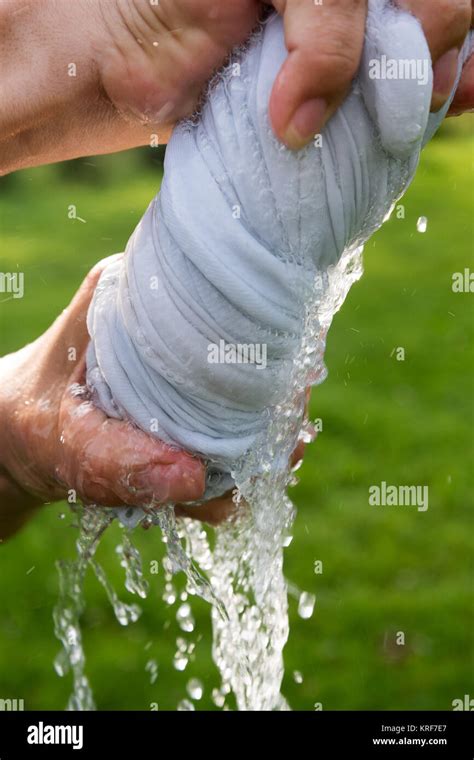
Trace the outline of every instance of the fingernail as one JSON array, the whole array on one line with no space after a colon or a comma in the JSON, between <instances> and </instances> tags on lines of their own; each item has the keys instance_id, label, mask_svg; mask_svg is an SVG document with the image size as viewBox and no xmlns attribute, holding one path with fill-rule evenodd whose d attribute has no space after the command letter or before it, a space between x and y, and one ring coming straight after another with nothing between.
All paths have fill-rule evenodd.
<instances>
[{"instance_id":1,"label":"fingernail","mask_svg":"<svg viewBox=\"0 0 474 760\"><path fill-rule=\"evenodd\" d=\"M322 128L325 122L325 117L327 113L327 104L325 100L321 98L317 98L308 101L299 106L292 118L284 134L284 141L289 148L296 149L304 147Z\"/></svg>"},{"instance_id":2,"label":"fingernail","mask_svg":"<svg viewBox=\"0 0 474 760\"><path fill-rule=\"evenodd\" d=\"M433 70L433 92L431 106L431 111L438 111L446 102L450 95L455 83L458 67L459 49L453 48L441 56L435 64Z\"/></svg>"}]
</instances>

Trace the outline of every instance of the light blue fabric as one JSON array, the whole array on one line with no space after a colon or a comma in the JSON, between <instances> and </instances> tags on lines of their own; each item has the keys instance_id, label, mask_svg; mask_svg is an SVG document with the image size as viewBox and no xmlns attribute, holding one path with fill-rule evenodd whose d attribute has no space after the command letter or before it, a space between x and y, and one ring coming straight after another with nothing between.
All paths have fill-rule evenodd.
<instances>
[{"instance_id":1,"label":"light blue fabric","mask_svg":"<svg viewBox=\"0 0 474 760\"><path fill-rule=\"evenodd\" d=\"M271 87L286 55L281 18L273 16L234 62L214 81L198 121L178 125L167 149L163 185L128 243L125 257L104 270L88 315L90 338L87 379L97 404L111 416L133 419L144 431L202 456L213 463L209 470L208 497L224 491L232 482L228 474L231 462L246 452L265 425L265 410L282 396L301 339L307 283L338 261L345 248L364 242L379 227L393 203L402 195L414 175L424 138L432 135L446 113L428 114L433 80L429 51L419 21L382 0L370 0L363 61L348 97L323 131L322 146L311 145L298 153L286 149L275 139L269 123L268 106ZM230 344L256 344L266 347L266 368L254 364L210 364L209 345ZM427 81L370 78L372 61L382 59L412 59L426 65ZM461 61L469 54L466 42Z\"/></svg>"}]
</instances>

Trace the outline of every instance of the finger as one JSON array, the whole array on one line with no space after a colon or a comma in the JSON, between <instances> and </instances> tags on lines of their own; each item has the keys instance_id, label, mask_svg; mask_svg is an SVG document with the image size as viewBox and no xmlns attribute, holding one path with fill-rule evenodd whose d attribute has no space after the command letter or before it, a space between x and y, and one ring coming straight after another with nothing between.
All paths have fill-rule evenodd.
<instances>
[{"instance_id":1,"label":"finger","mask_svg":"<svg viewBox=\"0 0 474 760\"><path fill-rule=\"evenodd\" d=\"M120 258L123 254L116 254L105 258L96 263L86 276L78 290L74 296L68 308L62 314L71 314L78 317L83 325L84 321L84 311L88 308L98 282L102 273L107 266Z\"/></svg>"},{"instance_id":2,"label":"finger","mask_svg":"<svg viewBox=\"0 0 474 760\"><path fill-rule=\"evenodd\" d=\"M237 506L233 500L233 491L230 491L223 496L195 506L190 506L182 504L177 505L175 509L175 513L177 517L186 517L208 523L209 524L215 526L232 517L237 515L241 510L245 508L245 504L241 502Z\"/></svg>"},{"instance_id":3,"label":"finger","mask_svg":"<svg viewBox=\"0 0 474 760\"><path fill-rule=\"evenodd\" d=\"M197 500L202 497L205 486L205 468L200 460L181 450L172 447L151 437L128 422L109 418L84 396L85 391L77 382L73 382L62 400L59 418L60 449L57 459L56 477L67 486L75 490L80 499L106 506L158 504Z\"/></svg>"},{"instance_id":4,"label":"finger","mask_svg":"<svg viewBox=\"0 0 474 760\"><path fill-rule=\"evenodd\" d=\"M472 19L472 0L418 0L395 0L398 6L410 12L420 21L429 47L433 64L445 53L454 48L458 49L462 46Z\"/></svg>"},{"instance_id":5,"label":"finger","mask_svg":"<svg viewBox=\"0 0 474 760\"><path fill-rule=\"evenodd\" d=\"M453 101L449 109L448 115L454 116L474 109L474 56L472 56L463 68L462 76Z\"/></svg>"},{"instance_id":6,"label":"finger","mask_svg":"<svg viewBox=\"0 0 474 760\"><path fill-rule=\"evenodd\" d=\"M326 0L321 5L305 0L275 0L274 5L284 18L285 41L288 51L288 56L280 71L274 84L270 100L270 115L273 128L277 136L289 147L295 149L303 147L320 131L346 95L359 64L363 45L367 4L366 0Z\"/></svg>"},{"instance_id":7,"label":"finger","mask_svg":"<svg viewBox=\"0 0 474 760\"><path fill-rule=\"evenodd\" d=\"M81 359L90 340L87 328L87 312L99 279L105 267L123 255L117 254L101 260L89 271L70 303L41 338L48 346L48 350L45 354L49 363L53 361L59 375L61 367L66 368L68 376L74 367Z\"/></svg>"},{"instance_id":8,"label":"finger","mask_svg":"<svg viewBox=\"0 0 474 760\"><path fill-rule=\"evenodd\" d=\"M431 111L438 111L446 102L454 86L457 74L459 51L468 32L472 17L472 4L471 0L422 0L397 0L398 5L412 13L420 21L429 47L433 65L433 93L431 107Z\"/></svg>"}]
</instances>

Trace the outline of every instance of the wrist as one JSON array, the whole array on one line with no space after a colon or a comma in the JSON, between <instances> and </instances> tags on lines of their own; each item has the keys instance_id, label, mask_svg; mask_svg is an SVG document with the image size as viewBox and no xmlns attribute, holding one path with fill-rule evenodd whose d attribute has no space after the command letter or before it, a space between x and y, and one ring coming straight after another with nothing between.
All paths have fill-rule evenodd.
<instances>
[{"instance_id":1,"label":"wrist","mask_svg":"<svg viewBox=\"0 0 474 760\"><path fill-rule=\"evenodd\" d=\"M33 496L22 489L4 468L0 464L0 541L9 537L18 531L23 525L37 510L43 504L42 500Z\"/></svg>"},{"instance_id":2,"label":"wrist","mask_svg":"<svg viewBox=\"0 0 474 760\"><path fill-rule=\"evenodd\" d=\"M0 358L0 488L0 540L4 540L17 532L42 504L43 500L38 496L26 491L15 478L10 470L9 463L11 456L12 437L10 427L11 418L9 401L5 393L5 367L7 357Z\"/></svg>"},{"instance_id":3,"label":"wrist","mask_svg":"<svg viewBox=\"0 0 474 760\"><path fill-rule=\"evenodd\" d=\"M1 478L0 501L0 513L8 508L7 500L11 499L13 508L22 511L37 507L43 503L60 498L54 478L49 472L49 464L50 447L44 437L45 427L36 410L41 406L41 400L36 399L32 388L27 387L21 380L25 375L24 366L30 359L30 345L18 352L0 358L0 474Z\"/></svg>"},{"instance_id":4,"label":"wrist","mask_svg":"<svg viewBox=\"0 0 474 760\"><path fill-rule=\"evenodd\" d=\"M104 5L96 0L79 0L59 3L55 0L27 0L18 6L17 0L3 0L0 4L0 68L2 80L2 106L0 114L0 175L19 169L95 153L110 152L146 142L143 130L131 130L124 120L116 118L116 112L103 90L97 58L111 46ZM35 67L33 77L31 68L32 61Z\"/></svg>"}]
</instances>

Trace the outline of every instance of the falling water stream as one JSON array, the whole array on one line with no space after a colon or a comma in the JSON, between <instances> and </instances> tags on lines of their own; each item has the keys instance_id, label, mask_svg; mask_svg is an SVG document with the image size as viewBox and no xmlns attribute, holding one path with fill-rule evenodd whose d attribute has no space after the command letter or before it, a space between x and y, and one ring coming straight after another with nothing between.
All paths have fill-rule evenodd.
<instances>
[{"instance_id":1,"label":"falling water stream","mask_svg":"<svg viewBox=\"0 0 474 760\"><path fill-rule=\"evenodd\" d=\"M362 274L362 246L348 249L335 266L320 274L309 284L302 344L294 359L286 396L278 405L268 410L268 424L250 453L235 463L233 470L237 515L217 527L212 547L207 533L199 522L189 519L175 519L173 506L147 510L141 527L160 527L167 550L165 600L175 599L171 578L174 574L184 571L190 591L210 602L213 630L213 657L221 675L221 686L214 696L215 705L223 707L226 694L233 693L239 710L283 710L290 709L280 690L284 673L283 650L289 634L288 609L288 587L283 572L284 547L290 542L295 509L286 492L295 478L288 463L298 440L308 440L308 433L304 418L306 388L326 379L324 355L326 336L333 317L342 304L351 286ZM120 624L127 625L139 619L140 607L121 602L94 555L102 536L117 515L113 509L74 506L78 522L77 557L72 561L59 561L60 593L54 613L55 633L63 646L54 664L60 676L72 671L73 691L67 709L80 710L95 709L92 691L85 673L85 659L79 622L84 608L84 580L87 568L91 568L104 588ZM125 589L143 599L147 596L148 584L144 577L140 555L133 543L130 529L124 529L121 545L116 548L125 572ZM184 669L191 653L186 641L179 641L174 665L178 671ZM187 600L178 611L182 630L193 630L192 611ZM313 608L314 600L308 595L299 599L303 618ZM191 696L203 690L198 682L187 686ZM190 700L183 700L177 709L194 709ZM147 672L156 676L156 663L148 661Z\"/></svg>"}]
</instances>

